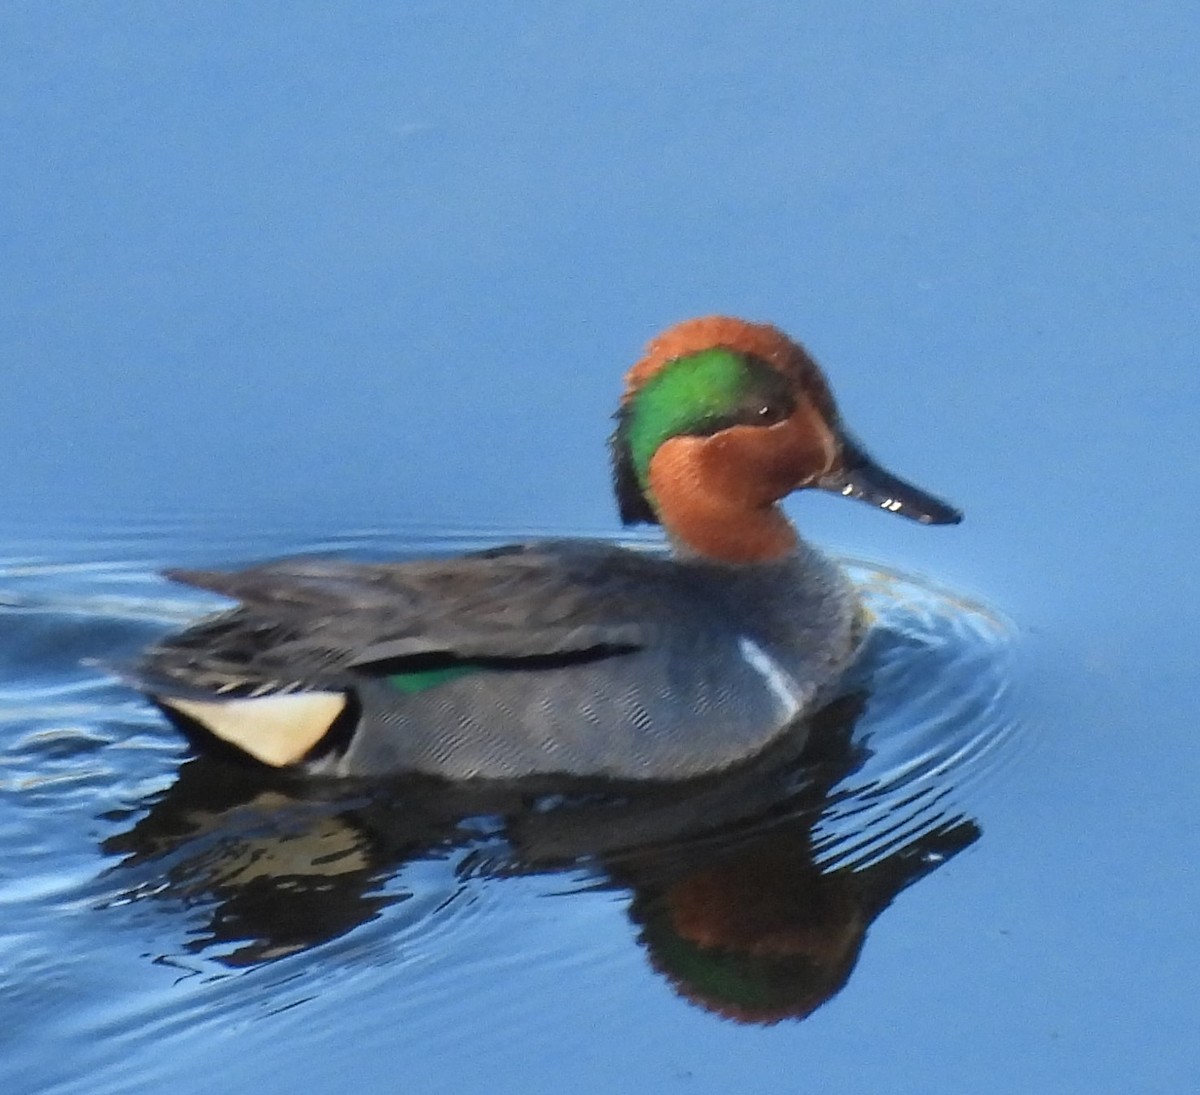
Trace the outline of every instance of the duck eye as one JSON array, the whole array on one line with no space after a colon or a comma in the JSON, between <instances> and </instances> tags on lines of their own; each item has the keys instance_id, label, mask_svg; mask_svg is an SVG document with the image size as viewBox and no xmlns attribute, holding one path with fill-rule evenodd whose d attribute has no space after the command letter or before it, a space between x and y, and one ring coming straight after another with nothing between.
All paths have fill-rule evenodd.
<instances>
[{"instance_id":1,"label":"duck eye","mask_svg":"<svg viewBox=\"0 0 1200 1095\"><path fill-rule=\"evenodd\" d=\"M779 402L765 402L757 407L755 411L755 418L759 424L768 425L777 423L785 419L788 415L788 410L786 404Z\"/></svg>"}]
</instances>

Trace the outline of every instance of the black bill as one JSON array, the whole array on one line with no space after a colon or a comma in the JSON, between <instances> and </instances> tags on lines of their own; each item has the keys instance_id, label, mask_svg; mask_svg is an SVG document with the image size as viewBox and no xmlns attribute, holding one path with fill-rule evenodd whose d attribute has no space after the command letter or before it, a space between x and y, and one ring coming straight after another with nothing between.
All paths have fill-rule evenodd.
<instances>
[{"instance_id":1,"label":"black bill","mask_svg":"<svg viewBox=\"0 0 1200 1095\"><path fill-rule=\"evenodd\" d=\"M940 499L892 474L875 462L856 441L843 439L842 466L822 477L815 485L819 488L860 500L925 524L958 524L962 519L962 512Z\"/></svg>"}]
</instances>

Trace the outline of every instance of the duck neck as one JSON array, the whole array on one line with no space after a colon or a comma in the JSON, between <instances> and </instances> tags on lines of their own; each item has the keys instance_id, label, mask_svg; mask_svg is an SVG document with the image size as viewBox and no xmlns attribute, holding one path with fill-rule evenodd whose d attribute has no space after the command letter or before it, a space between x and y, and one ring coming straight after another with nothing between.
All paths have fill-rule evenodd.
<instances>
[{"instance_id":1,"label":"duck neck","mask_svg":"<svg viewBox=\"0 0 1200 1095\"><path fill-rule=\"evenodd\" d=\"M779 562L795 554L800 546L800 539L794 527L777 505L752 510L718 505L706 505L704 500L691 495L682 500L676 498L659 505L659 515L677 555L733 565L742 565Z\"/></svg>"},{"instance_id":2,"label":"duck neck","mask_svg":"<svg viewBox=\"0 0 1200 1095\"><path fill-rule=\"evenodd\" d=\"M755 466L753 448L747 446L747 452L734 451L733 438L676 437L660 446L648 465L647 486L657 516L679 554L726 564L754 564L778 562L796 553L801 543L797 532L777 504L788 488L776 482L769 461L762 467Z\"/></svg>"},{"instance_id":3,"label":"duck neck","mask_svg":"<svg viewBox=\"0 0 1200 1095\"><path fill-rule=\"evenodd\" d=\"M779 562L798 554L802 541L778 504L783 497L812 479L813 455L806 445L795 445L795 430L787 421L768 427L733 426L708 436L678 435L662 443L653 453L643 474L643 488L660 522L683 553L726 564L757 564Z\"/></svg>"}]
</instances>

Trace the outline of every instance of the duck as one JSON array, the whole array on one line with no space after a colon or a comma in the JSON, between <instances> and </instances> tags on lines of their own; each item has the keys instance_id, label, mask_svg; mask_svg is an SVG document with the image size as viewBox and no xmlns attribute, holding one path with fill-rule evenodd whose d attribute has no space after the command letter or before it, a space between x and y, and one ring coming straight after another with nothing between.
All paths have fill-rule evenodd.
<instances>
[{"instance_id":1,"label":"duck","mask_svg":"<svg viewBox=\"0 0 1200 1095\"><path fill-rule=\"evenodd\" d=\"M169 570L166 577L237 602L148 647L129 675L136 685L198 749L217 750L261 766L313 777L431 776L453 781L572 777L625 781L676 781L712 776L758 755L786 734L804 733L805 720L833 697L868 628L864 608L849 577L833 559L802 538L779 504L796 490L828 491L928 525L956 524L963 515L949 503L883 469L845 427L824 374L806 348L776 327L727 316L706 316L677 323L653 339L626 375L610 441L613 489L622 524L662 526L666 551L602 540L554 539L504 545L450 558L379 563L295 556L235 570Z\"/></svg>"}]
</instances>

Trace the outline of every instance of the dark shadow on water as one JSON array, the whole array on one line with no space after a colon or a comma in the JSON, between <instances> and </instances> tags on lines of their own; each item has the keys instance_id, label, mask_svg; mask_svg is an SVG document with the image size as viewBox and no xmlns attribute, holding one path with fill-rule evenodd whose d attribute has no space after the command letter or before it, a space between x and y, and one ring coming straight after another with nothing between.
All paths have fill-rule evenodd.
<instances>
[{"instance_id":1,"label":"dark shadow on water","mask_svg":"<svg viewBox=\"0 0 1200 1095\"><path fill-rule=\"evenodd\" d=\"M234 967L252 966L319 946L360 926L411 895L388 883L407 862L456 853L460 875L489 878L586 870L596 886L623 890L629 894L628 914L650 963L682 997L732 1020L762 1023L806 1016L844 986L856 963L869 927L899 893L979 838L980 827L967 817L942 815L864 866L823 865L814 825L840 798L838 788L871 757L869 745L854 736L865 698L851 695L816 716L806 742L786 742L733 773L683 785L624 787L591 784L464 787L416 778L381 786L303 783L203 756L184 763L175 782L131 828L104 841L103 851L121 858L108 877L120 887L119 901L146 897L200 911L206 925L188 940L188 949Z\"/></svg>"}]
</instances>

